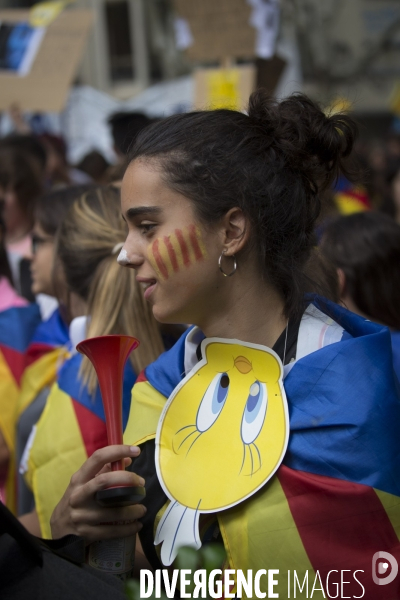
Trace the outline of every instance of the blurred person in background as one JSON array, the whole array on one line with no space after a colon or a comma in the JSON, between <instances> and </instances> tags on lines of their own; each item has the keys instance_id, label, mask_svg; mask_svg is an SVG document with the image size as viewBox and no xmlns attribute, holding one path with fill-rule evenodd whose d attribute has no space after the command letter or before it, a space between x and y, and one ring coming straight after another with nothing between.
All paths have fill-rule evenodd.
<instances>
[{"instance_id":1,"label":"blurred person in background","mask_svg":"<svg viewBox=\"0 0 400 600\"><path fill-rule=\"evenodd\" d=\"M392 131L390 132L386 142L386 144L388 155L388 160L390 164L399 163L400 161L400 134L395 132L392 127Z\"/></svg>"},{"instance_id":2,"label":"blurred person in background","mask_svg":"<svg viewBox=\"0 0 400 600\"><path fill-rule=\"evenodd\" d=\"M19 133L12 133L1 139L0 143L10 148L14 148L27 154L36 162L40 175L43 188L46 188L46 169L47 155L45 147L40 141L37 136L31 133L27 133L23 134Z\"/></svg>"},{"instance_id":3,"label":"blurred person in background","mask_svg":"<svg viewBox=\"0 0 400 600\"><path fill-rule=\"evenodd\" d=\"M70 165L67 156L67 146L65 140L60 136L48 133L39 136L39 139L46 149L47 158L46 165L46 175L49 188L72 184L87 184L92 182L91 177L86 173Z\"/></svg>"},{"instance_id":4,"label":"blurred person in background","mask_svg":"<svg viewBox=\"0 0 400 600\"><path fill-rule=\"evenodd\" d=\"M6 230L5 237L5 242L16 289L21 292L25 286L22 275L21 260L30 259L32 241L31 239L36 202L43 190L42 179L38 163L26 152L19 148L0 142L0 202L3 207L3 216Z\"/></svg>"},{"instance_id":5,"label":"blurred person in background","mask_svg":"<svg viewBox=\"0 0 400 600\"><path fill-rule=\"evenodd\" d=\"M391 169L388 169L386 183L387 181L387 192L386 192L382 203L380 207L380 211L388 215L394 219L400 225L400 159L398 162L392 165Z\"/></svg>"},{"instance_id":6,"label":"blurred person in background","mask_svg":"<svg viewBox=\"0 0 400 600\"><path fill-rule=\"evenodd\" d=\"M142 130L154 121L141 112L118 112L111 115L108 120L111 130L114 145L114 149L119 159L124 159L135 141L137 136Z\"/></svg>"},{"instance_id":7,"label":"blurred person in background","mask_svg":"<svg viewBox=\"0 0 400 600\"><path fill-rule=\"evenodd\" d=\"M38 163L25 150L0 142L0 198L3 205L3 217L6 229L5 243L9 252L28 258L31 254L31 233L33 225L36 201L42 190L42 185Z\"/></svg>"},{"instance_id":8,"label":"blurred person in background","mask_svg":"<svg viewBox=\"0 0 400 600\"><path fill-rule=\"evenodd\" d=\"M394 368L400 380L400 225L396 223L388 216L380 213L371 212L352 215L338 219L325 228L320 245L321 253L337 268L339 283L340 301L350 310L366 318L389 327L391 332Z\"/></svg>"},{"instance_id":9,"label":"blurred person in background","mask_svg":"<svg viewBox=\"0 0 400 600\"><path fill-rule=\"evenodd\" d=\"M4 221L2 217L2 212L0 209L0 312L13 307L21 306L25 306L29 303L26 299L21 297L14 288L12 275L5 244L5 238L6 230Z\"/></svg>"},{"instance_id":10,"label":"blurred person in background","mask_svg":"<svg viewBox=\"0 0 400 600\"><path fill-rule=\"evenodd\" d=\"M82 158L80 162L76 164L76 168L80 171L86 173L94 182L99 184L103 184L107 183L106 179L107 179L106 175L107 171L110 167L110 165L101 153L97 150L93 150Z\"/></svg>"},{"instance_id":11,"label":"blurred person in background","mask_svg":"<svg viewBox=\"0 0 400 600\"><path fill-rule=\"evenodd\" d=\"M116 259L126 236L126 224L121 216L119 192L114 188L96 188L82 195L72 206L60 226L57 244L57 257L65 275L68 291L67 307L70 320L71 355L61 368L47 398L45 409L38 423L28 458L23 461L27 480L33 492L36 509L19 519L33 533L50 538L50 516L55 506L62 496L72 475L95 450L107 445L107 439L103 408L94 370L88 359L75 351L75 345L83 339L102 335L117 334L132 335L140 340L140 345L130 356L125 368L123 403L124 426L128 417L132 386L138 374L165 349L159 329L132 270L122 269Z\"/></svg>"},{"instance_id":12,"label":"blurred person in background","mask_svg":"<svg viewBox=\"0 0 400 600\"><path fill-rule=\"evenodd\" d=\"M35 214L35 223L32 237L33 255L31 263L32 283L32 290L36 297L59 298L59 304L37 328L26 353L27 364L21 383L21 392L18 401L16 419L16 464L19 465L32 428L40 417L51 387L56 378L57 371L67 356L69 336L68 328L70 319L66 308L68 300L65 279L62 268L54 266L54 255L57 232L71 206L84 193L90 190L93 186L79 186L75 185L55 190L46 194L39 198ZM17 474L17 514L25 514L33 509L33 497L22 476Z\"/></svg>"},{"instance_id":13,"label":"blurred person in background","mask_svg":"<svg viewBox=\"0 0 400 600\"><path fill-rule=\"evenodd\" d=\"M109 168L106 175L108 183L121 181L127 165L127 156L130 149L133 145L139 133L154 121L141 112L116 112L109 117L108 122L110 127L113 140L113 148L117 157L117 164Z\"/></svg>"},{"instance_id":14,"label":"blurred person in background","mask_svg":"<svg viewBox=\"0 0 400 600\"><path fill-rule=\"evenodd\" d=\"M84 184L89 183L93 180L85 172L80 171L78 167L73 167L68 163L67 152L67 145L62 136L47 132L43 132L36 135L33 131L30 124L25 118L23 113L18 103L13 103L10 108L9 114L13 123L15 132L7 136L4 140L29 152L35 156L39 161L43 177L43 183L46 189L71 184Z\"/></svg>"},{"instance_id":15,"label":"blurred person in background","mask_svg":"<svg viewBox=\"0 0 400 600\"><path fill-rule=\"evenodd\" d=\"M12 276L4 243L5 229L4 221L2 220L0 211L0 313L9 309L17 307L28 306L27 300L19 296L13 286ZM4 432L5 429L10 429L9 424L2 421L0 416L0 496L4 498L4 486L6 478L10 455L9 443L5 440L9 438L8 431ZM2 383L7 385L5 377L0 375L0 389L3 393L7 393L7 388L3 388ZM0 335L0 364L5 362L5 357L1 349L1 341L6 341L1 339ZM3 399L8 403L10 398Z\"/></svg>"},{"instance_id":16,"label":"blurred person in background","mask_svg":"<svg viewBox=\"0 0 400 600\"><path fill-rule=\"evenodd\" d=\"M11 510L15 512L15 440L14 435L15 415L20 389L21 380L25 366L25 352L40 321L40 312L36 304L29 305L26 299L21 298L13 286L13 280L4 241L5 237L5 225L0 213L0 498Z\"/></svg>"},{"instance_id":17,"label":"blurred person in background","mask_svg":"<svg viewBox=\"0 0 400 600\"><path fill-rule=\"evenodd\" d=\"M363 164L366 183L373 207L377 208L381 205L387 190L386 177L388 165L388 155L387 146L384 139L380 138L371 141L365 145L365 150L363 154Z\"/></svg>"}]
</instances>

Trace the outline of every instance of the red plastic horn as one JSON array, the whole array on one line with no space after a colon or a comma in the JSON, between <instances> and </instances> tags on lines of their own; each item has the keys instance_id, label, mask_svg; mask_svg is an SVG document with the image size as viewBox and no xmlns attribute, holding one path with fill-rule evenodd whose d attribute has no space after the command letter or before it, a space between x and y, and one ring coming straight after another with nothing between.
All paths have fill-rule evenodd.
<instances>
[{"instance_id":1,"label":"red plastic horn","mask_svg":"<svg viewBox=\"0 0 400 600\"><path fill-rule=\"evenodd\" d=\"M130 352L138 347L139 341L134 337L123 335L108 335L87 339L79 343L76 347L79 352L87 356L95 368L99 383L105 413L108 442L111 445L123 443L122 414L123 374L125 365ZM110 488L97 493L97 500L102 504L132 504L132 493L129 497L129 490L135 490L143 497L143 493L137 488L125 488L125 494L123 488ZM124 470L124 460L114 462L111 466L113 471ZM118 489L120 498L118 499Z\"/></svg>"}]
</instances>

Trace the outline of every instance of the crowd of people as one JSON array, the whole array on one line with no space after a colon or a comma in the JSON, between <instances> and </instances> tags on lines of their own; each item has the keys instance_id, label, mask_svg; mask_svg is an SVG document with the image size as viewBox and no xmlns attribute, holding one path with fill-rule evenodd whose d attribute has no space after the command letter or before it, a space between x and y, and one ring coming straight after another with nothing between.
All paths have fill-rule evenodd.
<instances>
[{"instance_id":1,"label":"crowd of people","mask_svg":"<svg viewBox=\"0 0 400 600\"><path fill-rule=\"evenodd\" d=\"M325 574L333 569L363 570L367 599L390 598L371 588L370 562L373 552L384 550L400 558L397 522L400 504L399 454L400 304L400 137L383 131L381 140L360 144L353 118L344 114L327 115L312 101L299 93L277 103L259 90L251 96L248 113L224 110L194 112L151 121L142 114L117 113L110 118L117 160L112 166L95 149L76 165L68 164L66 142L54 135L18 131L0 140L0 492L2 501L31 535L49 540L73 534L89 542L137 536L136 568L157 569L174 562L184 515L193 507L172 495L159 469L165 449L158 436L169 399L208 357L206 340L233 341L246 347L271 349L281 368L288 409L288 447L273 470L244 501L220 505L223 509L201 511L201 496L196 511L200 533L193 542L196 547L213 540L227 552L221 569L288 568ZM131 335L141 342L125 365L122 402L125 446L108 446L104 410L93 365L75 349L79 340L111 334ZM216 438L216 461L199 463L209 487L227 487L221 465L235 459L233 432ZM146 497L139 505L100 507L94 492L117 485L146 486ZM203 397L198 397L194 431L205 438L231 397L218 395L220 406L206 428L197 424ZM178 507L173 540L160 532L169 515L168 503ZM219 371L218 385L228 388L235 363ZM190 488L199 472L193 468L175 474ZM252 444L242 436L243 473ZM393 598L400 597L397 581L383 588ZM126 471L109 471L109 463L124 459ZM188 449L184 437L172 452L202 447L200 442ZM360 585L354 582L347 589L360 597Z\"/></svg>"}]
</instances>

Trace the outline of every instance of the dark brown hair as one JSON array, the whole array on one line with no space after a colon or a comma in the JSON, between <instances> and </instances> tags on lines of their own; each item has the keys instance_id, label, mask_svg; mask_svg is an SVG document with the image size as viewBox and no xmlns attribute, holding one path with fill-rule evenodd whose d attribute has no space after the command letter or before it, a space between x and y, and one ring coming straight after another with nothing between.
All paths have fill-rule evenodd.
<instances>
[{"instance_id":1,"label":"dark brown hair","mask_svg":"<svg viewBox=\"0 0 400 600\"><path fill-rule=\"evenodd\" d=\"M129 151L137 136L143 129L154 121L141 112L118 112L113 114L109 117L108 122L111 128L112 135L115 146L121 154L126 155Z\"/></svg>"},{"instance_id":2,"label":"dark brown hair","mask_svg":"<svg viewBox=\"0 0 400 600\"><path fill-rule=\"evenodd\" d=\"M58 229L73 202L81 197L85 193L92 189L95 189L95 184L87 184L83 185L72 185L49 192L40 197L37 203L35 214L36 221L38 222L45 233L51 236L55 236Z\"/></svg>"},{"instance_id":3,"label":"dark brown hair","mask_svg":"<svg viewBox=\"0 0 400 600\"><path fill-rule=\"evenodd\" d=\"M0 277L6 277L9 281L12 286L14 286L12 274L5 245L5 236L6 230L4 222L1 213L1 206L0 209Z\"/></svg>"},{"instance_id":4,"label":"dark brown hair","mask_svg":"<svg viewBox=\"0 0 400 600\"><path fill-rule=\"evenodd\" d=\"M356 126L348 116L338 114L328 118L315 103L302 94L296 94L280 102L268 97L263 90L257 90L250 98L248 114L229 110L202 111L172 116L148 127L140 134L129 159L152 158L161 169L166 184L192 201L199 217L206 224L214 224L232 207L240 207L250 220L252 231L252 245L263 273L282 296L287 317L299 312L305 287L303 268L309 257L314 243L314 224L320 210L319 193L328 187L341 171L346 172L344 158L350 154L356 134Z\"/></svg>"},{"instance_id":5,"label":"dark brown hair","mask_svg":"<svg viewBox=\"0 0 400 600\"><path fill-rule=\"evenodd\" d=\"M365 212L339 218L328 226L325 230L321 241L321 252L338 268L342 269L346 278L346 291L360 310L370 318L400 331L400 226L386 215L374 212Z\"/></svg>"},{"instance_id":6,"label":"dark brown hair","mask_svg":"<svg viewBox=\"0 0 400 600\"><path fill-rule=\"evenodd\" d=\"M0 143L0 186L5 189L10 188L14 191L17 197L19 206L26 215L33 227L34 213L37 199L40 195L42 191L42 185L40 169L36 160L24 151L18 148L9 146L5 143Z\"/></svg>"},{"instance_id":7,"label":"dark brown hair","mask_svg":"<svg viewBox=\"0 0 400 600\"><path fill-rule=\"evenodd\" d=\"M44 173L46 166L47 157L45 148L38 138L32 134L24 134L12 133L2 138L1 143L8 147L11 147L26 153L37 162L39 168L41 173Z\"/></svg>"}]
</instances>

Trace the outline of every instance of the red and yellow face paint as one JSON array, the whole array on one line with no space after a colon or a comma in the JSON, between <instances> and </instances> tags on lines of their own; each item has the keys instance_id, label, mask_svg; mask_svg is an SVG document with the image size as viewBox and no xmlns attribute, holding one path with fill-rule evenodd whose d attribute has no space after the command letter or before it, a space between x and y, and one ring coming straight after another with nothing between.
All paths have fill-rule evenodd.
<instances>
[{"instance_id":1,"label":"red and yellow face paint","mask_svg":"<svg viewBox=\"0 0 400 600\"><path fill-rule=\"evenodd\" d=\"M202 240L200 229L194 225L190 225L182 229L175 229L173 233L167 236L157 238L151 245L148 253L149 261L157 274L158 278L166 280L173 274L191 266L195 263L203 260L208 256Z\"/></svg>"}]
</instances>

